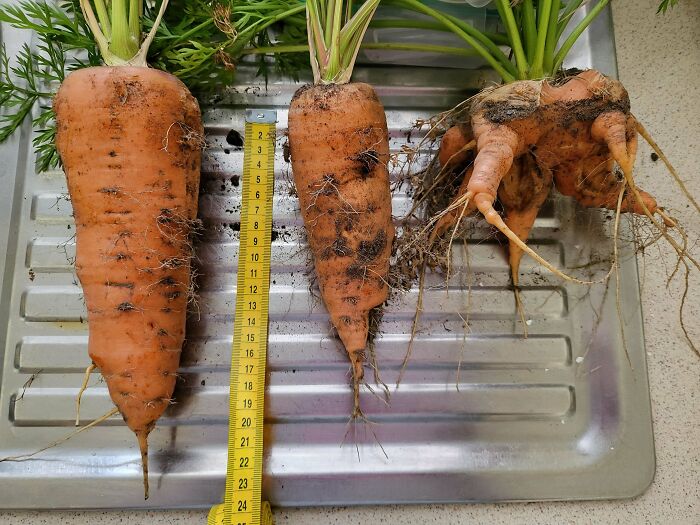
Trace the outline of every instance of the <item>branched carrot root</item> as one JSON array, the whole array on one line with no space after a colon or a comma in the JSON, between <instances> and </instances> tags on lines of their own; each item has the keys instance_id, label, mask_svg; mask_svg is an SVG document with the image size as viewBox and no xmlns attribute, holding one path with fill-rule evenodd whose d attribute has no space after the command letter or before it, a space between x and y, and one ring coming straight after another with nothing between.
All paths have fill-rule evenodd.
<instances>
[{"instance_id":1,"label":"branched carrot root","mask_svg":"<svg viewBox=\"0 0 700 525\"><path fill-rule=\"evenodd\" d=\"M636 154L638 124L629 111L629 98L621 84L594 71L587 71L567 78L561 83L542 81L521 81L484 91L473 100L470 112L471 126L477 152L454 201L469 193L478 212L509 239L511 276L517 293L519 267L522 254L527 253L559 277L572 282L590 284L595 281L586 281L569 276L540 257L525 244L538 213L549 194L552 184L563 194L573 197L583 206L616 209L622 182L615 172L615 162L619 165L631 190L621 201L621 211L651 216L659 210L652 196L638 189L630 178ZM449 131L445 152L441 151L439 156L453 167L457 140L464 125ZM430 239L436 238L455 225L456 212L441 213ZM506 215L502 217L492 206L498 198Z\"/></svg>"},{"instance_id":2,"label":"branched carrot root","mask_svg":"<svg viewBox=\"0 0 700 525\"><path fill-rule=\"evenodd\" d=\"M437 125L445 129L437 158L439 167L429 167L408 219L414 219L419 205L431 210L418 229L399 243L405 253L420 252L420 272L412 274L420 279L419 288L422 295L426 265L432 269L436 263L449 272L449 264L437 252L448 254L457 229L464 216L477 211L508 239L510 272L515 294L516 308L521 320L525 319L519 284L519 267L525 252L562 279L579 284L606 282L618 269L619 263L616 245L613 263L606 275L597 280L584 280L568 275L538 255L526 243L535 220L552 187L585 207L610 209L616 211L615 240L617 244L620 213L630 213L648 218L660 238L665 238L679 256L674 274L683 267L700 269L700 262L688 252L689 242L687 233L650 195L639 188L632 175L640 134L664 162L672 176L695 209L699 206L662 151L631 113L628 94L620 83L594 71L586 71L555 81L521 81L483 91L471 100L468 120L452 120L451 126L445 126L446 116L463 114L463 110L443 113ZM434 207L456 176L461 174L462 179L454 197L446 206ZM422 308L420 301L414 320L407 360L410 355ZM434 250L440 238L445 238L447 249ZM503 216L493 208L497 199L503 210ZM429 132L428 136L439 136L439 132ZM682 328L687 331L681 316Z\"/></svg>"}]
</instances>

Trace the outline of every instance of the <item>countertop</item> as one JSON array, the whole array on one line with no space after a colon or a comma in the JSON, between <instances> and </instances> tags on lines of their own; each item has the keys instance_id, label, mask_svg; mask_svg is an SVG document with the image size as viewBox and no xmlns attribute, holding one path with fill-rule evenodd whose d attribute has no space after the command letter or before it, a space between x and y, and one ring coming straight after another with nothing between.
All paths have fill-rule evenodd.
<instances>
[{"instance_id":1,"label":"countertop","mask_svg":"<svg viewBox=\"0 0 700 525\"><path fill-rule=\"evenodd\" d=\"M275 512L278 525L389 523L416 524L436 523L445 524L475 523L504 524L533 523L654 523L699 524L700 517L700 358L692 352L685 339L678 320L683 287L682 271L669 285L667 279L676 261L671 250L662 242L647 249L639 261L643 289L642 293L657 461L656 477L647 492L633 500L615 501L495 504L398 506L347 508L284 509ZM700 134L700 84L697 80L700 69L700 1L681 0L678 6L664 15L655 15L659 0L618 0L612 2L619 74L630 94L634 114L652 134L674 164L692 194L700 197L700 177L697 173L700 156L697 145ZM171 524L206 523L206 511L123 512L0 512L0 523L11 525L30 524L56 524L79 525L98 522L104 525ZM636 175L639 185L654 195L697 239L700 217L684 198L660 161L653 161L648 146L642 145L638 156ZM700 315L700 295L695 287L700 285L700 277L696 271L691 277L684 313L686 323L696 344L700 343L700 329L696 321Z\"/></svg>"}]
</instances>

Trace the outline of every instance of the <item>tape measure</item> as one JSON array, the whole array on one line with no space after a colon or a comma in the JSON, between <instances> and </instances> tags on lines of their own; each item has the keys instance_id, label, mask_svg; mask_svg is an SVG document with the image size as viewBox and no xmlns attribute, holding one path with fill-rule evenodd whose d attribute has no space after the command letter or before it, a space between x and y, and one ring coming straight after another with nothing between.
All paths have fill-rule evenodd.
<instances>
[{"instance_id":1,"label":"tape measure","mask_svg":"<svg viewBox=\"0 0 700 525\"><path fill-rule=\"evenodd\" d=\"M207 525L272 525L272 514L268 503L262 501L263 438L265 377L268 323L272 217L276 112L269 110L246 110L239 258L238 262L237 287L230 384L228 455L224 503L211 508Z\"/></svg>"}]
</instances>

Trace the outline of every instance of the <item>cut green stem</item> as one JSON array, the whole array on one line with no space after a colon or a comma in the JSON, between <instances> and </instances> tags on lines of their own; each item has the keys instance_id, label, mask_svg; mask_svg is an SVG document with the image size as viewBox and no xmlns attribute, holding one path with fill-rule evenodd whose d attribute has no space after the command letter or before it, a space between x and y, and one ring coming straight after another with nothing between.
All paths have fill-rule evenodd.
<instances>
[{"instance_id":1,"label":"cut green stem","mask_svg":"<svg viewBox=\"0 0 700 525\"><path fill-rule=\"evenodd\" d=\"M385 0L385 4L392 4L425 14L443 23L449 29L466 42L473 47L475 51L490 64L507 83L516 80L516 76L511 73L508 68L499 60L480 42L475 38L468 34L446 15L436 10L429 7L417 0Z\"/></svg>"},{"instance_id":2,"label":"cut green stem","mask_svg":"<svg viewBox=\"0 0 700 525\"><path fill-rule=\"evenodd\" d=\"M544 77L544 59L546 42L553 0L540 0L538 12L538 23L537 40L535 52L528 77L532 79L538 79Z\"/></svg>"},{"instance_id":3,"label":"cut green stem","mask_svg":"<svg viewBox=\"0 0 700 525\"><path fill-rule=\"evenodd\" d=\"M111 12L112 34L110 41L109 47L112 53L123 60L127 61L137 54L138 51L139 35L132 34L129 24L128 15L128 7L127 0L111 0Z\"/></svg>"},{"instance_id":4,"label":"cut green stem","mask_svg":"<svg viewBox=\"0 0 700 525\"><path fill-rule=\"evenodd\" d=\"M137 42L140 40L141 24L141 17L143 14L143 0L130 0L128 19L129 21L129 27L130 35L135 38Z\"/></svg>"},{"instance_id":5,"label":"cut green stem","mask_svg":"<svg viewBox=\"0 0 700 525\"><path fill-rule=\"evenodd\" d=\"M557 33L557 40L559 40L566 29L568 24L576 10L580 7L584 0L569 0L566 5L562 12L558 22Z\"/></svg>"},{"instance_id":6,"label":"cut green stem","mask_svg":"<svg viewBox=\"0 0 700 525\"><path fill-rule=\"evenodd\" d=\"M141 37L143 0L111 0L111 15L106 18L107 22L102 25L98 20L92 7L90 0L79 0L87 24L92 32L105 64L112 66L127 65L146 67L146 55L170 0L162 0L155 20L146 38L141 43ZM108 27L111 23L111 39L105 35L104 27ZM100 9L106 5L100 0L96 0L96 9Z\"/></svg>"},{"instance_id":7,"label":"cut green stem","mask_svg":"<svg viewBox=\"0 0 700 525\"><path fill-rule=\"evenodd\" d=\"M600 0L590 11L582 21L577 25L569 36L564 42L555 56L553 64L553 70L555 71L560 69L566 56L583 32L608 4L610 0Z\"/></svg>"},{"instance_id":8,"label":"cut green stem","mask_svg":"<svg viewBox=\"0 0 700 525\"><path fill-rule=\"evenodd\" d=\"M360 45L371 19L377 8L380 0L366 0L353 15L349 0L307 0L306 5L310 59L314 76L314 83L345 83L349 82Z\"/></svg>"},{"instance_id":9,"label":"cut green stem","mask_svg":"<svg viewBox=\"0 0 700 525\"><path fill-rule=\"evenodd\" d=\"M517 24L509 0L497 0L497 5L508 34L515 59L518 73L518 78L523 79L527 78L528 62L522 44Z\"/></svg>"},{"instance_id":10,"label":"cut green stem","mask_svg":"<svg viewBox=\"0 0 700 525\"><path fill-rule=\"evenodd\" d=\"M507 35L499 35L499 40L494 40L492 35L481 32L466 22L454 16L447 14L446 17L466 33L474 38L487 48L490 53L506 67L511 74L516 75L517 71L515 67L508 58L498 46L501 45L509 46L509 40Z\"/></svg>"},{"instance_id":11,"label":"cut green stem","mask_svg":"<svg viewBox=\"0 0 700 525\"><path fill-rule=\"evenodd\" d=\"M106 38L109 39L111 38L111 25L110 20L106 6L104 0L95 0L95 9L99 23Z\"/></svg>"},{"instance_id":12,"label":"cut green stem","mask_svg":"<svg viewBox=\"0 0 700 525\"><path fill-rule=\"evenodd\" d=\"M451 32L443 24L436 21L424 20L394 19L376 19L371 21L369 27L376 29L392 28L409 29L423 29L444 32ZM507 35L499 33L486 32L482 32L485 41L494 45L496 50L498 45L509 45L509 41ZM472 27L464 22L460 21L467 27ZM445 15L451 18L453 18L449 15Z\"/></svg>"},{"instance_id":13,"label":"cut green stem","mask_svg":"<svg viewBox=\"0 0 700 525\"><path fill-rule=\"evenodd\" d=\"M522 4L522 19L521 24L523 31L526 54L528 63L531 63L533 59L536 45L537 35L537 31L536 16L534 6L532 0L523 0Z\"/></svg>"},{"instance_id":14,"label":"cut green stem","mask_svg":"<svg viewBox=\"0 0 700 525\"><path fill-rule=\"evenodd\" d=\"M556 72L553 67L554 63L554 57L558 40L557 29L557 23L561 4L560 0L552 0L551 8L547 30L543 62L544 73L548 76L553 76Z\"/></svg>"}]
</instances>

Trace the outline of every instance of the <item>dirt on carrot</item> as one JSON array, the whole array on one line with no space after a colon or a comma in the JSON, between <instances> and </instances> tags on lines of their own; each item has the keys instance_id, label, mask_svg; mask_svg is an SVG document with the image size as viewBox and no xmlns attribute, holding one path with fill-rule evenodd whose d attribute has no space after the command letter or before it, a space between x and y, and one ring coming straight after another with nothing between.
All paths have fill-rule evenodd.
<instances>
[{"instance_id":1,"label":"dirt on carrot","mask_svg":"<svg viewBox=\"0 0 700 525\"><path fill-rule=\"evenodd\" d=\"M441 170L464 172L464 178L450 205L439 213L430 230L431 242L456 224L459 217L469 216L478 210L492 224L508 237L512 278L517 286L519 263L523 252L522 241L526 241L535 218L553 186L562 194L573 197L583 206L616 209L619 194L625 185L637 191L626 191L620 211L654 215L658 211L654 197L636 189L631 173L637 146L636 121L630 112L629 97L621 84L590 69L555 81L520 81L484 91L475 97L471 104L468 121L458 123L446 132L438 155ZM497 200L503 211L503 217L493 208ZM463 151L473 137L475 148ZM621 173L616 170L616 164L622 168Z\"/></svg>"}]
</instances>

